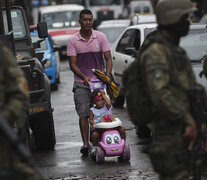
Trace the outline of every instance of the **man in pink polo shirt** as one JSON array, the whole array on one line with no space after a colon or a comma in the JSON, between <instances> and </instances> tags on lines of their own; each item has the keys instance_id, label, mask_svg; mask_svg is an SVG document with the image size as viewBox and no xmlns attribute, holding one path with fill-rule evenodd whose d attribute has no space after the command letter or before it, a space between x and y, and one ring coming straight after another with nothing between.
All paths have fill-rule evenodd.
<instances>
[{"instance_id":1,"label":"man in pink polo shirt","mask_svg":"<svg viewBox=\"0 0 207 180\"><path fill-rule=\"evenodd\" d=\"M79 116L79 124L82 138L83 142L83 146L81 148L80 152L86 155L88 154L89 140L88 141L89 131L89 125L88 120L89 116L90 102L89 98L91 92L89 86L91 80L97 80L96 76L92 73L92 69L98 69L104 72L104 68L103 64L104 58L106 62L106 75L111 79L112 62L110 50L110 46L106 37L102 32L96 31L92 29L93 23L93 16L90 10L85 9L80 12L79 18L79 22L81 27L80 31L69 37L67 47L67 54L69 57L69 63L70 67L74 74L74 87L73 85L74 98L76 110Z\"/></svg>"}]
</instances>

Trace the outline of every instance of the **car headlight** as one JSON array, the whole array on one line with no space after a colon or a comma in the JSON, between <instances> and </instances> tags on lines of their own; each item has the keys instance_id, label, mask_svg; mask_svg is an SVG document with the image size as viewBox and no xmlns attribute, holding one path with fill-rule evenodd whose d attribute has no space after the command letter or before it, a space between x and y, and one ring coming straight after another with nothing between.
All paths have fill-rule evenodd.
<instances>
[{"instance_id":1,"label":"car headlight","mask_svg":"<svg viewBox=\"0 0 207 180\"><path fill-rule=\"evenodd\" d=\"M46 65L45 63L44 67L47 68L52 66L52 64L50 60L47 60Z\"/></svg>"}]
</instances>

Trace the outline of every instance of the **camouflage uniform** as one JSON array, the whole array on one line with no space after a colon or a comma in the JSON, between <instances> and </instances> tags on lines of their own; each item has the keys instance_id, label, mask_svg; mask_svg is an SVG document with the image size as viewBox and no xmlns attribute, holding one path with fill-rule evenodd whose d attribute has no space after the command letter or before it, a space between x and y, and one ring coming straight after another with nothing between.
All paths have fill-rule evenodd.
<instances>
[{"instance_id":1,"label":"camouflage uniform","mask_svg":"<svg viewBox=\"0 0 207 180\"><path fill-rule=\"evenodd\" d=\"M143 47L149 45L141 55L141 59L143 70L143 78L144 76L147 89L155 110L154 122L152 131L153 137L153 142L146 148L155 169L160 175L160 179L167 180L183 180L188 179L189 175L188 166L190 164L187 159L188 159L181 155L183 151L187 149L188 142L187 142L182 138L183 128L187 125L194 123L193 118L190 113L190 106L187 94L187 91L192 87L196 85L195 79L189 59L183 49L178 46L178 42L175 41L175 35L165 30L158 30L152 33L144 42Z\"/></svg>"},{"instance_id":2,"label":"camouflage uniform","mask_svg":"<svg viewBox=\"0 0 207 180\"><path fill-rule=\"evenodd\" d=\"M0 113L3 117L11 126L14 130L18 130L19 128L23 127L25 123L24 120L24 114L26 110L28 103L28 92L25 86L27 84L22 71L18 67L16 62L13 56L9 50L5 47L1 41L0 43L0 52L1 56L0 63ZM12 149L9 142L2 136L0 131L0 178L0 179L9 180L36 180L38 179L34 173L34 170L22 163L17 155Z\"/></svg>"}]
</instances>

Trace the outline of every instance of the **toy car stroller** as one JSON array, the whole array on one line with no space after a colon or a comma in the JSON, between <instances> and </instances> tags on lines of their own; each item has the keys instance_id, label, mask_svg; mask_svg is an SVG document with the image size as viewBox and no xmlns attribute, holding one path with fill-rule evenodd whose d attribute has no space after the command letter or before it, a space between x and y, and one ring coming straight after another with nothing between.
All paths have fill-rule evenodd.
<instances>
[{"instance_id":1,"label":"toy car stroller","mask_svg":"<svg viewBox=\"0 0 207 180\"><path fill-rule=\"evenodd\" d=\"M128 162L130 159L130 150L129 145L126 144L124 139L122 139L119 133L116 129L116 127L122 126L122 123L119 118L113 118L113 121L107 121L107 118L110 119L110 117L106 117L106 121L102 122L99 123L95 125L95 128L103 129L103 133L101 138L99 142L98 141L98 146L92 148L90 155L93 160L94 158L98 164L99 162L99 164L104 162L105 156L109 157L113 156L117 156L121 158L119 159L124 162ZM102 82L97 80L98 81L91 81L90 84L90 88L92 92L95 89L103 89L107 86Z\"/></svg>"},{"instance_id":2,"label":"toy car stroller","mask_svg":"<svg viewBox=\"0 0 207 180\"><path fill-rule=\"evenodd\" d=\"M96 148L96 154L95 159L98 164L103 163L105 159L105 155L107 157L118 156L122 162L128 162L130 159L130 149L129 145L126 144L124 139L122 139L118 131L113 128L123 125L119 118L115 118L115 121L111 122L103 122L99 123L94 127L96 128L100 128L105 129L105 131L102 135L101 139L99 142L97 147Z\"/></svg>"}]
</instances>

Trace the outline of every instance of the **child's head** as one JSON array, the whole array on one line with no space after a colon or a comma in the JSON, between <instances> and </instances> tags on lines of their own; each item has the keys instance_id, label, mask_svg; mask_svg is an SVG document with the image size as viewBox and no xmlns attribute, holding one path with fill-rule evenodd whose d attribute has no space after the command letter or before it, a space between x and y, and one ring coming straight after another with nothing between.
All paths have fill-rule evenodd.
<instances>
[{"instance_id":1,"label":"child's head","mask_svg":"<svg viewBox=\"0 0 207 180\"><path fill-rule=\"evenodd\" d=\"M92 106L93 104L97 106L96 107L100 108L104 107L105 103L105 99L104 101L101 91L98 89L94 89L96 90L93 90L90 97Z\"/></svg>"}]
</instances>

